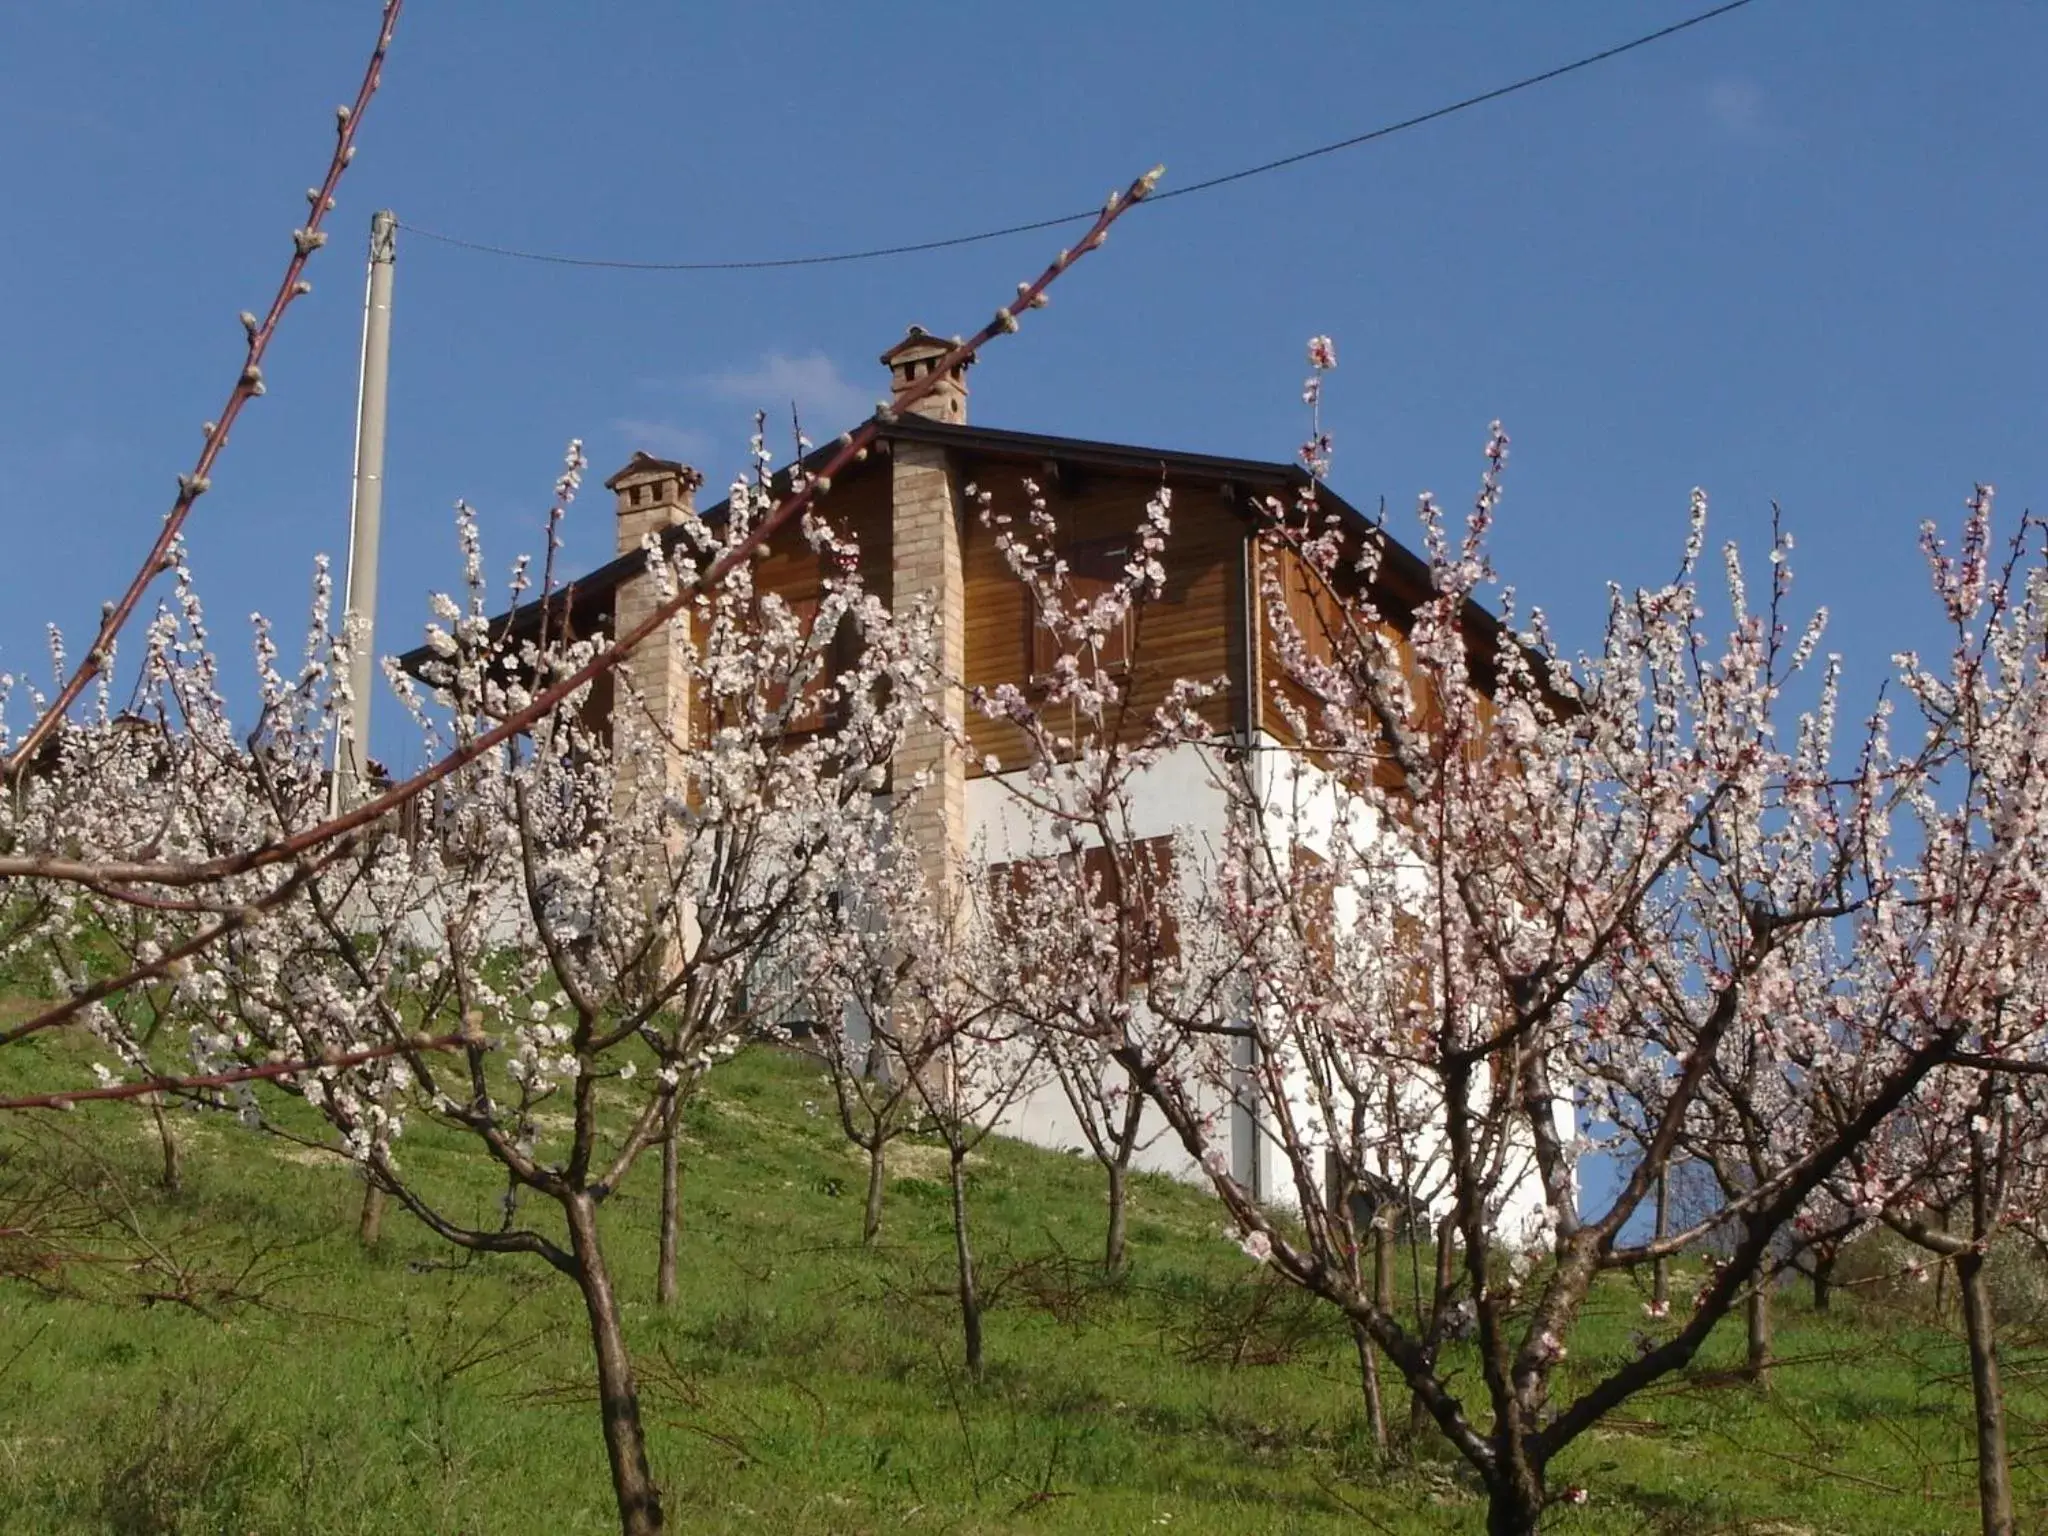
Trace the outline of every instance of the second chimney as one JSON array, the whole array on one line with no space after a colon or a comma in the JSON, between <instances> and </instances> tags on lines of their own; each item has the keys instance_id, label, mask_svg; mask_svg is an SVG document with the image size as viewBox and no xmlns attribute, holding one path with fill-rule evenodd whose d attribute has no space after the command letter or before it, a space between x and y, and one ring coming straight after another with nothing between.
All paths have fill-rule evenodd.
<instances>
[{"instance_id":1,"label":"second chimney","mask_svg":"<svg viewBox=\"0 0 2048 1536\"><path fill-rule=\"evenodd\" d=\"M702 475L692 467L637 451L627 465L604 482L617 498L616 552L624 555L640 548L648 531L658 532L680 523L693 509L695 492L702 484Z\"/></svg>"},{"instance_id":2,"label":"second chimney","mask_svg":"<svg viewBox=\"0 0 2048 1536\"><path fill-rule=\"evenodd\" d=\"M880 361L891 370L892 404L900 402L908 390L926 379L955 344L912 324L904 338L880 356ZM915 402L898 408L934 421L964 425L967 418L967 387L962 366Z\"/></svg>"}]
</instances>

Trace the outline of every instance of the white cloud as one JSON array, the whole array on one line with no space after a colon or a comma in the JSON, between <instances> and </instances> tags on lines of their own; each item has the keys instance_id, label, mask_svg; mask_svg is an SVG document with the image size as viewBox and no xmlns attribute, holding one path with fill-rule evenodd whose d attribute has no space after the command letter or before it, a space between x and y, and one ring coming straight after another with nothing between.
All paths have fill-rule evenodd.
<instances>
[{"instance_id":1,"label":"white cloud","mask_svg":"<svg viewBox=\"0 0 2048 1536\"><path fill-rule=\"evenodd\" d=\"M701 468L701 461L709 456L714 446L713 438L704 432L662 421L624 418L610 423L631 449L648 451L658 456L684 461Z\"/></svg>"},{"instance_id":2,"label":"white cloud","mask_svg":"<svg viewBox=\"0 0 2048 1536\"><path fill-rule=\"evenodd\" d=\"M842 376L833 360L818 350L795 356L779 352L764 353L756 365L681 379L648 378L638 381L640 389L668 399L651 405L661 416L615 418L610 424L629 449L642 449L704 468L717 451L717 442L744 436L754 410L767 412L771 439L780 448L786 443L789 406L794 400L809 438L820 441L867 416L874 401ZM715 414L728 428L717 435L664 418L670 410L687 418ZM721 403L714 413L676 399L681 393Z\"/></svg>"},{"instance_id":3,"label":"white cloud","mask_svg":"<svg viewBox=\"0 0 2048 1536\"><path fill-rule=\"evenodd\" d=\"M1744 77L1725 77L1709 85L1706 95L1706 106L1713 121L1728 137L1751 142L1762 141L1770 136L1770 127L1763 92L1754 80Z\"/></svg>"},{"instance_id":4,"label":"white cloud","mask_svg":"<svg viewBox=\"0 0 2048 1536\"><path fill-rule=\"evenodd\" d=\"M696 381L695 387L711 397L769 413L771 424L778 422L794 400L805 426L806 434L817 441L868 416L874 403L871 393L847 381L830 358L816 351L795 358L778 352L766 354L757 367L711 375Z\"/></svg>"}]
</instances>

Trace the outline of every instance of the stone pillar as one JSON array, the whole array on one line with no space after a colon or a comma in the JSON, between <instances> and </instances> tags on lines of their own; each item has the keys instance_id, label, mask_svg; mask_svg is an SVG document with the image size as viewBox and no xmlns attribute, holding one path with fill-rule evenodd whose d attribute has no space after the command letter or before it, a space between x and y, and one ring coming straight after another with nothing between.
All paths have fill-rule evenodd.
<instances>
[{"instance_id":1,"label":"stone pillar","mask_svg":"<svg viewBox=\"0 0 2048 1536\"><path fill-rule=\"evenodd\" d=\"M942 447L899 441L893 442L893 606L901 613L921 598L931 603L937 620L937 663L942 679L931 700L940 718L921 721L908 730L891 766L897 793L905 792L921 773L930 776L907 820L906 829L934 891L949 887L966 851L966 762L945 725L958 729L965 723L964 653L965 649L961 510L947 453Z\"/></svg>"},{"instance_id":2,"label":"stone pillar","mask_svg":"<svg viewBox=\"0 0 2048 1536\"><path fill-rule=\"evenodd\" d=\"M921 598L931 602L938 622L936 662L943 680L931 699L941 719L956 730L963 727L966 713L962 510L948 454L942 447L896 440L892 444L893 563L891 603L901 613ZM900 794L923 773L930 777L905 827L935 892L951 884L966 849L965 755L939 720L930 720L909 730L892 764L892 779ZM918 400L903 405L904 394L927 380L956 343L914 326L879 359L891 374L892 403L903 413L955 426L966 423L967 391L963 370L955 370Z\"/></svg>"},{"instance_id":3,"label":"stone pillar","mask_svg":"<svg viewBox=\"0 0 2048 1536\"><path fill-rule=\"evenodd\" d=\"M613 695L614 815L631 815L644 786L664 795L681 788L681 759L678 749L689 726L689 672L680 627L683 620L662 628L642 641L619 667ZM622 556L642 549L645 539L683 521L692 511L702 476L686 465L637 453L627 465L604 483L617 496L617 549ZM620 583L613 598L612 633L619 636L640 624L661 602L654 579L643 571ZM658 760L663 766L659 774L647 775L644 766Z\"/></svg>"}]
</instances>

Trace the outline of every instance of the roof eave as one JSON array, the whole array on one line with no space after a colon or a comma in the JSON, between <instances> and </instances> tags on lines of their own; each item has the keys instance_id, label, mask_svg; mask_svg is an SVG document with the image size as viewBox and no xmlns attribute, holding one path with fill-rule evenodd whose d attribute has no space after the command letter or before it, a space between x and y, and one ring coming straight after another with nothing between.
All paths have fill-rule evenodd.
<instances>
[{"instance_id":1,"label":"roof eave","mask_svg":"<svg viewBox=\"0 0 2048 1536\"><path fill-rule=\"evenodd\" d=\"M1012 456L1027 460L1054 460L1127 471L1158 471L1162 476L1244 486L1301 488L1309 483L1309 473L1299 464L1163 449L938 421L901 413L880 426L884 440L923 443L992 456ZM539 626L543 617L603 600L608 610L610 592L645 569L645 550L633 549L588 572L548 598L496 616L490 621L494 634L506 623ZM1382 541L1381 573L1396 597L1412 606L1426 600L1434 588L1427 562L1324 483L1318 487L1318 499ZM1468 627L1490 644L1497 642L1503 625L1498 616L1468 598L1465 616ZM435 653L421 645L397 658L399 667L414 675ZM836 439L814 449L801 462L804 469L816 471L840 448ZM1253 500L1234 497L1234 509L1251 521L1259 520ZM704 512L705 521L720 521L729 509L730 497ZM662 547L672 550L682 537L680 528L663 532ZM789 470L778 472L772 488L787 488Z\"/></svg>"}]
</instances>

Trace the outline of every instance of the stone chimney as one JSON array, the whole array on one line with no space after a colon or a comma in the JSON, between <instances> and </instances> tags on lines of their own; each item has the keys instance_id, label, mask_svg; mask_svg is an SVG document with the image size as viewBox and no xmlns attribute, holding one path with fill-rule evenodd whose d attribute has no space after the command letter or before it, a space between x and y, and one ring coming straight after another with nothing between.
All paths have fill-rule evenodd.
<instances>
[{"instance_id":1,"label":"stone chimney","mask_svg":"<svg viewBox=\"0 0 2048 1536\"><path fill-rule=\"evenodd\" d=\"M903 339L881 355L880 361L891 370L892 402L899 401L907 389L929 376L941 358L957 343L931 334L913 324ZM967 389L963 366L916 402L901 409L935 421L964 425L967 419Z\"/></svg>"},{"instance_id":2,"label":"stone chimney","mask_svg":"<svg viewBox=\"0 0 2048 1536\"><path fill-rule=\"evenodd\" d=\"M640 548L648 531L661 531L678 524L694 509L694 493L704 483L701 473L686 465L637 451L627 465L604 482L617 498L617 553L624 554Z\"/></svg>"},{"instance_id":3,"label":"stone chimney","mask_svg":"<svg viewBox=\"0 0 2048 1536\"><path fill-rule=\"evenodd\" d=\"M965 609L963 508L952 454L943 445L897 440L890 444L892 491L892 604L900 613L919 601L930 604L937 622L937 662L941 680L932 702L940 719L920 721L907 730L892 764L892 780L899 790L922 778L927 786L911 811L905 830L934 892L952 890L966 852L966 765L957 737L965 725ZM928 376L953 344L915 326L880 359L890 368L895 397ZM965 423L966 385L957 372L904 412L948 424Z\"/></svg>"},{"instance_id":4,"label":"stone chimney","mask_svg":"<svg viewBox=\"0 0 2048 1536\"><path fill-rule=\"evenodd\" d=\"M680 789L680 745L689 726L687 656L671 624L643 639L620 666L621 677L613 692L614 807L619 815L630 814L643 777L662 793ZM647 534L676 526L693 510L695 493L703 476L687 465L637 452L627 465L604 482L617 498L617 550L622 555L640 550ZM612 635L621 635L640 624L659 603L652 577L640 571L620 583L613 600Z\"/></svg>"}]
</instances>

